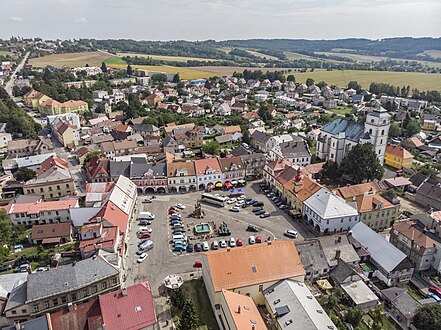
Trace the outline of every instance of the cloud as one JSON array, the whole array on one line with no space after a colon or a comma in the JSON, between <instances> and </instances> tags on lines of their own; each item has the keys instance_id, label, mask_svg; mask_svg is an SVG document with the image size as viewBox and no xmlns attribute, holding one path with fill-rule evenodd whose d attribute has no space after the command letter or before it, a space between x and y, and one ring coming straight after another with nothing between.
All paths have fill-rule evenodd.
<instances>
[{"instance_id":1,"label":"cloud","mask_svg":"<svg viewBox=\"0 0 441 330\"><path fill-rule=\"evenodd\" d=\"M88 21L86 17L78 17L80 18L75 18L74 22L79 23L87 23Z\"/></svg>"},{"instance_id":2,"label":"cloud","mask_svg":"<svg viewBox=\"0 0 441 330\"><path fill-rule=\"evenodd\" d=\"M15 16L11 16L10 19L13 21L20 22L24 20L20 17Z\"/></svg>"}]
</instances>

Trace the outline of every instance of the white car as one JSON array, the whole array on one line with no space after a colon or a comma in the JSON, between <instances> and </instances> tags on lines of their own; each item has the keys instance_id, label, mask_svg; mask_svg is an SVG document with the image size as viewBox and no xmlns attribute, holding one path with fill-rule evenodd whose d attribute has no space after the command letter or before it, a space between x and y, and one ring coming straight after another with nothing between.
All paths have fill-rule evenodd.
<instances>
[{"instance_id":1,"label":"white car","mask_svg":"<svg viewBox=\"0 0 441 330\"><path fill-rule=\"evenodd\" d=\"M231 247L235 247L236 245L236 241L234 237L230 237L229 242L229 246Z\"/></svg>"},{"instance_id":2,"label":"white car","mask_svg":"<svg viewBox=\"0 0 441 330\"><path fill-rule=\"evenodd\" d=\"M240 200L245 200L248 198L244 195L242 195L236 199Z\"/></svg>"},{"instance_id":3,"label":"white car","mask_svg":"<svg viewBox=\"0 0 441 330\"><path fill-rule=\"evenodd\" d=\"M236 206L234 206L230 208L229 211L234 212L238 212L241 210Z\"/></svg>"},{"instance_id":4,"label":"white car","mask_svg":"<svg viewBox=\"0 0 441 330\"><path fill-rule=\"evenodd\" d=\"M139 233L143 233L147 232L148 233L152 233L152 228L148 227L139 227L138 231L136 232Z\"/></svg>"},{"instance_id":5,"label":"white car","mask_svg":"<svg viewBox=\"0 0 441 330\"><path fill-rule=\"evenodd\" d=\"M208 242L204 241L201 245L202 245L202 250L205 251L209 251L210 247L209 249L209 245Z\"/></svg>"},{"instance_id":6,"label":"white car","mask_svg":"<svg viewBox=\"0 0 441 330\"><path fill-rule=\"evenodd\" d=\"M182 210L186 208L186 206L185 205L181 203L178 203L175 205L177 208Z\"/></svg>"},{"instance_id":7,"label":"white car","mask_svg":"<svg viewBox=\"0 0 441 330\"><path fill-rule=\"evenodd\" d=\"M297 238L298 234L299 233L293 230L286 230L284 233L285 236L292 238L295 238L293 239Z\"/></svg>"},{"instance_id":8,"label":"white car","mask_svg":"<svg viewBox=\"0 0 441 330\"><path fill-rule=\"evenodd\" d=\"M40 267L36 269L35 272L42 272L47 271L50 269L47 267Z\"/></svg>"},{"instance_id":9,"label":"white car","mask_svg":"<svg viewBox=\"0 0 441 330\"><path fill-rule=\"evenodd\" d=\"M255 244L255 237L254 236L250 236L249 239L249 244L251 245Z\"/></svg>"},{"instance_id":10,"label":"white car","mask_svg":"<svg viewBox=\"0 0 441 330\"><path fill-rule=\"evenodd\" d=\"M228 204L232 204L238 201L237 200L236 198L232 198L228 200L227 203Z\"/></svg>"},{"instance_id":11,"label":"white car","mask_svg":"<svg viewBox=\"0 0 441 330\"><path fill-rule=\"evenodd\" d=\"M142 263L148 256L148 253L145 252L143 253L138 257L137 261L138 263Z\"/></svg>"},{"instance_id":12,"label":"white car","mask_svg":"<svg viewBox=\"0 0 441 330\"><path fill-rule=\"evenodd\" d=\"M227 246L227 244L225 240L220 240L219 245L220 248L226 248Z\"/></svg>"},{"instance_id":13,"label":"white car","mask_svg":"<svg viewBox=\"0 0 441 330\"><path fill-rule=\"evenodd\" d=\"M239 201L235 204L235 206L240 207L244 204L245 204L245 201L241 200Z\"/></svg>"}]
</instances>

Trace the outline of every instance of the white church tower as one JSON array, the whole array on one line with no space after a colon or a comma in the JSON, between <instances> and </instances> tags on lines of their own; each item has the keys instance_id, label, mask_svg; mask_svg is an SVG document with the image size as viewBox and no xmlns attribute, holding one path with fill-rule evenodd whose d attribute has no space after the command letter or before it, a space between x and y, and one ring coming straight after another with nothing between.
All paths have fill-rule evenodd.
<instances>
[{"instance_id":1,"label":"white church tower","mask_svg":"<svg viewBox=\"0 0 441 330\"><path fill-rule=\"evenodd\" d=\"M377 157L380 161L381 164L383 164L384 160L385 151L387 143L389 127L390 127L390 116L384 108L378 103L373 106L373 111L368 113L366 118L365 127L365 133L369 133L370 137L370 141L374 146Z\"/></svg>"}]
</instances>

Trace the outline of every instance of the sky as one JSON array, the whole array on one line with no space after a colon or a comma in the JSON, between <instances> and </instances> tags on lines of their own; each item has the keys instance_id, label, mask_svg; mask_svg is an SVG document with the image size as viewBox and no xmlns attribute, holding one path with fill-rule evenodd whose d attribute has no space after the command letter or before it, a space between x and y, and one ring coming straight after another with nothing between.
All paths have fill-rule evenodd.
<instances>
[{"instance_id":1,"label":"sky","mask_svg":"<svg viewBox=\"0 0 441 330\"><path fill-rule=\"evenodd\" d=\"M396 36L433 37L441 37L441 0L0 0L0 38L9 38L10 36L39 37L46 39L70 39L81 38L114 39L124 38L142 40L200 40L213 39L217 40L262 38L319 39L335 39L352 37L376 39Z\"/></svg>"}]
</instances>

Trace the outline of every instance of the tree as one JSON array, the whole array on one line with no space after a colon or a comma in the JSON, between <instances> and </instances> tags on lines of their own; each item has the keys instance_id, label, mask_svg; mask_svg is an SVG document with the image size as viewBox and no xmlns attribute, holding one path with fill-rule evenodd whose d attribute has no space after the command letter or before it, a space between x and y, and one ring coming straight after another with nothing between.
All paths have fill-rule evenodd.
<instances>
[{"instance_id":1,"label":"tree","mask_svg":"<svg viewBox=\"0 0 441 330\"><path fill-rule=\"evenodd\" d=\"M346 317L348 322L353 326L355 327L361 322L363 315L363 311L358 307L350 307L352 308L348 308Z\"/></svg>"},{"instance_id":2,"label":"tree","mask_svg":"<svg viewBox=\"0 0 441 330\"><path fill-rule=\"evenodd\" d=\"M107 73L108 71L107 66L105 62L102 62L101 69L103 73Z\"/></svg>"},{"instance_id":3,"label":"tree","mask_svg":"<svg viewBox=\"0 0 441 330\"><path fill-rule=\"evenodd\" d=\"M22 167L15 173L15 177L17 181L26 181L30 180L36 176L36 172L26 167Z\"/></svg>"},{"instance_id":4,"label":"tree","mask_svg":"<svg viewBox=\"0 0 441 330\"><path fill-rule=\"evenodd\" d=\"M356 81L350 81L348 84L348 89L353 89L357 91L358 94L361 90L361 85Z\"/></svg>"},{"instance_id":5,"label":"tree","mask_svg":"<svg viewBox=\"0 0 441 330\"><path fill-rule=\"evenodd\" d=\"M209 142L202 147L202 151L209 154L218 154L219 152L220 146L218 142L216 141L213 141Z\"/></svg>"},{"instance_id":6,"label":"tree","mask_svg":"<svg viewBox=\"0 0 441 330\"><path fill-rule=\"evenodd\" d=\"M334 180L341 176L341 172L338 164L339 163L328 160L323 166L323 167L321 171L321 175L332 180Z\"/></svg>"},{"instance_id":7,"label":"tree","mask_svg":"<svg viewBox=\"0 0 441 330\"><path fill-rule=\"evenodd\" d=\"M295 76L291 74L287 76L287 81L295 82Z\"/></svg>"},{"instance_id":8,"label":"tree","mask_svg":"<svg viewBox=\"0 0 441 330\"><path fill-rule=\"evenodd\" d=\"M194 330L198 328L198 318L193 304L191 300L187 299L183 308L183 310L177 328L177 330Z\"/></svg>"},{"instance_id":9,"label":"tree","mask_svg":"<svg viewBox=\"0 0 441 330\"><path fill-rule=\"evenodd\" d=\"M383 309L383 305L378 305L378 306L374 308L371 312L372 317L373 321L372 329L375 330L381 330L382 328L383 322L382 315Z\"/></svg>"},{"instance_id":10,"label":"tree","mask_svg":"<svg viewBox=\"0 0 441 330\"><path fill-rule=\"evenodd\" d=\"M172 82L175 83L176 83L180 82L180 78L179 73L176 73L173 77L173 78Z\"/></svg>"},{"instance_id":11,"label":"tree","mask_svg":"<svg viewBox=\"0 0 441 330\"><path fill-rule=\"evenodd\" d=\"M306 84L308 87L314 84L315 81L313 80L315 79L309 78L306 79Z\"/></svg>"},{"instance_id":12,"label":"tree","mask_svg":"<svg viewBox=\"0 0 441 330\"><path fill-rule=\"evenodd\" d=\"M126 73L129 77L130 76L133 74L133 71L131 66L130 63L127 67Z\"/></svg>"},{"instance_id":13,"label":"tree","mask_svg":"<svg viewBox=\"0 0 441 330\"><path fill-rule=\"evenodd\" d=\"M376 180L374 179L380 180L384 174L384 170L377 157L375 151L374 146L370 143L363 144L358 144L348 153L347 157L343 159L341 166L342 174L345 174L351 177L355 182L360 183L365 180L369 181Z\"/></svg>"},{"instance_id":14,"label":"tree","mask_svg":"<svg viewBox=\"0 0 441 330\"><path fill-rule=\"evenodd\" d=\"M410 137L420 132L421 130L421 128L418 120L416 119L408 122L403 132L405 136Z\"/></svg>"},{"instance_id":15,"label":"tree","mask_svg":"<svg viewBox=\"0 0 441 330\"><path fill-rule=\"evenodd\" d=\"M185 296L183 292L179 287L178 289L171 292L170 298L173 305L174 306L178 309L180 310L184 308L186 301Z\"/></svg>"},{"instance_id":16,"label":"tree","mask_svg":"<svg viewBox=\"0 0 441 330\"><path fill-rule=\"evenodd\" d=\"M422 306L418 311L415 316L413 320L413 324L419 329L424 330L437 330L441 329L441 304L428 304Z\"/></svg>"},{"instance_id":17,"label":"tree","mask_svg":"<svg viewBox=\"0 0 441 330\"><path fill-rule=\"evenodd\" d=\"M393 124L392 122L389 129L388 136L391 138L396 138L402 135L401 129L397 123L393 122Z\"/></svg>"},{"instance_id":18,"label":"tree","mask_svg":"<svg viewBox=\"0 0 441 330\"><path fill-rule=\"evenodd\" d=\"M242 140L243 142L248 144L249 146L251 143L251 138L250 134L248 130L245 126L241 126L242 132Z\"/></svg>"},{"instance_id":19,"label":"tree","mask_svg":"<svg viewBox=\"0 0 441 330\"><path fill-rule=\"evenodd\" d=\"M159 73L157 74L153 74L151 77L152 81L155 82L167 82L167 75Z\"/></svg>"}]
</instances>

